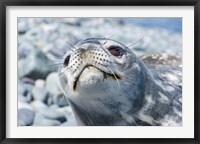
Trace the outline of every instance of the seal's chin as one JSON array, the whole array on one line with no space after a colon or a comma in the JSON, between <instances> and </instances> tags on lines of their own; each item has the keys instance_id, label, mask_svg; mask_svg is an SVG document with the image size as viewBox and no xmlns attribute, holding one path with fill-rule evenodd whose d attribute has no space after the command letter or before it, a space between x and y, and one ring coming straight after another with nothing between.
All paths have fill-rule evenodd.
<instances>
[{"instance_id":1,"label":"seal's chin","mask_svg":"<svg viewBox=\"0 0 200 144\"><path fill-rule=\"evenodd\" d=\"M74 83L73 89L76 90L77 90L78 87L82 87L82 88L86 87L90 87L94 86L103 82L105 77L104 78L104 73L100 70L92 66L87 66L87 68L86 66L82 72L81 72L79 76Z\"/></svg>"},{"instance_id":2,"label":"seal's chin","mask_svg":"<svg viewBox=\"0 0 200 144\"><path fill-rule=\"evenodd\" d=\"M86 66L75 81L73 85L74 92L75 91L79 88L93 88L99 86L97 85L101 86L100 85L105 83L105 81L112 79L112 80L119 79L121 78L117 75L110 74L103 71L93 66L87 66L87 68Z\"/></svg>"}]
</instances>

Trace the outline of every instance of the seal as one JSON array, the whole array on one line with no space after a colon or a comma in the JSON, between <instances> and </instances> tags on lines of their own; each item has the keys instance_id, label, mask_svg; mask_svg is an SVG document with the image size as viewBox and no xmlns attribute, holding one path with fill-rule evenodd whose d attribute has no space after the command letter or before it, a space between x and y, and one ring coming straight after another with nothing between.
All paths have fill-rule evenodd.
<instances>
[{"instance_id":1,"label":"seal","mask_svg":"<svg viewBox=\"0 0 200 144\"><path fill-rule=\"evenodd\" d=\"M119 42L111 39L101 38L89 38L78 43L72 47L65 54L59 70L59 76L61 87L68 100L77 121L77 125L94 126L174 126L178 126L182 125L182 88L181 84L182 78L181 70L176 68L151 69L142 62L131 49Z\"/></svg>"}]
</instances>

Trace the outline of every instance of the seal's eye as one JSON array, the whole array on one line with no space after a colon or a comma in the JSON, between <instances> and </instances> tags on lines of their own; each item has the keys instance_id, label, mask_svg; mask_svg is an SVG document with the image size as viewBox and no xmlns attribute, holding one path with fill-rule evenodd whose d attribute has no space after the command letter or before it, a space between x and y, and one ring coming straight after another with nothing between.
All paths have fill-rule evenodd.
<instances>
[{"instance_id":1,"label":"seal's eye","mask_svg":"<svg viewBox=\"0 0 200 144\"><path fill-rule=\"evenodd\" d=\"M122 56L122 49L118 46L110 46L108 49L110 53L114 56Z\"/></svg>"},{"instance_id":2,"label":"seal's eye","mask_svg":"<svg viewBox=\"0 0 200 144\"><path fill-rule=\"evenodd\" d=\"M70 58L70 55L69 55L65 58L64 62L64 66L67 66L69 62Z\"/></svg>"}]
</instances>

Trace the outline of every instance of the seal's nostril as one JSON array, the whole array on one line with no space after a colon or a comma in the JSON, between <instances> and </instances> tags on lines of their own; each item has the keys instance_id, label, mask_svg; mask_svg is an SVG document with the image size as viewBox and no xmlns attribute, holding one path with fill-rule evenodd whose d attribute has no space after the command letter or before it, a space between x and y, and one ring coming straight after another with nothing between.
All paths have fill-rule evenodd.
<instances>
[{"instance_id":1,"label":"seal's nostril","mask_svg":"<svg viewBox=\"0 0 200 144\"><path fill-rule=\"evenodd\" d=\"M70 56L69 54L65 59L64 62L64 66L67 66L69 64Z\"/></svg>"}]
</instances>

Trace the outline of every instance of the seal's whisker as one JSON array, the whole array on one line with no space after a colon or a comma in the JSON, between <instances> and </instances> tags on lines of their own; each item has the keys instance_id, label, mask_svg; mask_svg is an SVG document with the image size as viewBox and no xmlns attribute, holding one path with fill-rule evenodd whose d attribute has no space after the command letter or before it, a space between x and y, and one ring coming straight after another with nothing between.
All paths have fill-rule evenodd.
<instances>
[{"instance_id":1,"label":"seal's whisker","mask_svg":"<svg viewBox=\"0 0 200 144\"><path fill-rule=\"evenodd\" d=\"M128 46L126 47L129 48L138 43L143 41L144 39L144 37L142 38Z\"/></svg>"},{"instance_id":2,"label":"seal's whisker","mask_svg":"<svg viewBox=\"0 0 200 144\"><path fill-rule=\"evenodd\" d=\"M67 102L68 102L67 98L66 98L68 91L69 93L69 88L68 90L67 87L70 85L67 84L66 88L66 89L62 89L63 93L62 98L63 101L64 97ZM62 87L62 86L61 85L61 87Z\"/></svg>"},{"instance_id":3,"label":"seal's whisker","mask_svg":"<svg viewBox=\"0 0 200 144\"><path fill-rule=\"evenodd\" d=\"M113 61L108 61L111 63L117 64L120 65L124 65L117 62Z\"/></svg>"},{"instance_id":4,"label":"seal's whisker","mask_svg":"<svg viewBox=\"0 0 200 144\"><path fill-rule=\"evenodd\" d=\"M69 45L69 46L74 48L74 46L68 42L62 39L58 39L63 43L61 44L65 44ZM68 48L72 51L74 52L75 51L68 47L67 48L65 47L66 45L63 47L63 51L64 49L65 51L69 49Z\"/></svg>"},{"instance_id":5,"label":"seal's whisker","mask_svg":"<svg viewBox=\"0 0 200 144\"><path fill-rule=\"evenodd\" d=\"M67 68L62 72L59 74L59 77L62 77L64 74L70 67Z\"/></svg>"},{"instance_id":6,"label":"seal's whisker","mask_svg":"<svg viewBox=\"0 0 200 144\"><path fill-rule=\"evenodd\" d=\"M62 100L63 102L64 97L65 97L63 93L61 101Z\"/></svg>"},{"instance_id":7,"label":"seal's whisker","mask_svg":"<svg viewBox=\"0 0 200 144\"><path fill-rule=\"evenodd\" d=\"M51 58L55 60L62 60L63 58L64 57L54 56L56 55L51 55Z\"/></svg>"},{"instance_id":8,"label":"seal's whisker","mask_svg":"<svg viewBox=\"0 0 200 144\"><path fill-rule=\"evenodd\" d=\"M116 76L112 70L108 65L107 67L111 72L115 78L118 84L118 85L120 89L120 84Z\"/></svg>"},{"instance_id":9,"label":"seal's whisker","mask_svg":"<svg viewBox=\"0 0 200 144\"><path fill-rule=\"evenodd\" d=\"M60 77L64 76L64 72L60 74L59 77L62 78Z\"/></svg>"},{"instance_id":10,"label":"seal's whisker","mask_svg":"<svg viewBox=\"0 0 200 144\"><path fill-rule=\"evenodd\" d=\"M117 34L112 34L112 35L105 39L104 43L103 44L104 46L107 42L107 41L115 35Z\"/></svg>"},{"instance_id":11,"label":"seal's whisker","mask_svg":"<svg viewBox=\"0 0 200 144\"><path fill-rule=\"evenodd\" d=\"M62 96L62 100L61 98L62 102L64 99L68 102L68 101L65 95L66 94L66 90L68 89L64 90L64 92Z\"/></svg>"},{"instance_id":12,"label":"seal's whisker","mask_svg":"<svg viewBox=\"0 0 200 144\"><path fill-rule=\"evenodd\" d=\"M45 67L50 67L59 66L63 63L58 63L54 64L48 65Z\"/></svg>"},{"instance_id":13,"label":"seal's whisker","mask_svg":"<svg viewBox=\"0 0 200 144\"><path fill-rule=\"evenodd\" d=\"M74 53L76 53L73 49L69 47L70 50Z\"/></svg>"},{"instance_id":14,"label":"seal's whisker","mask_svg":"<svg viewBox=\"0 0 200 144\"><path fill-rule=\"evenodd\" d=\"M75 53L75 51L71 48L75 48L73 45L66 41L66 43L71 47L68 47L71 51Z\"/></svg>"}]
</instances>

